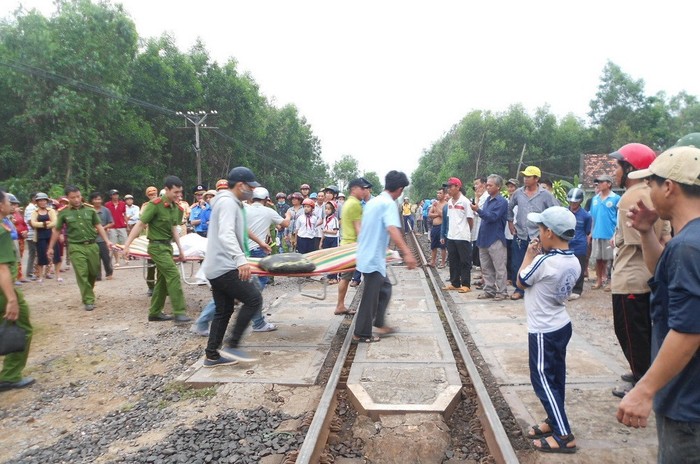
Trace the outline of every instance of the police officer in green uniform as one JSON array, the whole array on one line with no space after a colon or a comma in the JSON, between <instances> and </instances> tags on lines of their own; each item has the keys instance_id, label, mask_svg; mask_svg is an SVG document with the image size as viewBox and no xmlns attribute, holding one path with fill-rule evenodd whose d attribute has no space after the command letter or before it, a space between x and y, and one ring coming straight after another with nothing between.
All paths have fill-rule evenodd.
<instances>
[{"instance_id":1,"label":"police officer in green uniform","mask_svg":"<svg viewBox=\"0 0 700 464\"><path fill-rule=\"evenodd\" d=\"M74 268L76 279L81 295L85 310L92 311L95 307L95 300L94 287L96 279L100 272L99 253L99 248L96 242L97 233L104 240L108 248L112 246L97 214L92 206L83 203L80 190L74 186L67 186L64 191L69 201L69 205L60 210L49 244L50 248L46 251L50 260L53 256L54 246L59 237L64 224L67 228L66 234L68 242L69 255Z\"/></svg>"},{"instance_id":2,"label":"police officer in green uniform","mask_svg":"<svg viewBox=\"0 0 700 464\"><path fill-rule=\"evenodd\" d=\"M165 189L165 194L151 201L144 210L139 220L133 228L124 247L124 254L128 257L130 245L134 239L138 237L145 224L148 224L147 237L149 241L148 253L155 264L158 272L149 310L148 321L161 321L174 320L177 324L192 321L185 315L186 307L184 295L181 285L179 272L174 262L171 242L174 240L179 250L179 259L184 259L184 254L180 242L177 228L182 222L183 210L179 203L182 194L183 184L177 176L169 176L164 179ZM162 313L166 296L170 296L174 317Z\"/></svg>"},{"instance_id":3,"label":"police officer in green uniform","mask_svg":"<svg viewBox=\"0 0 700 464\"><path fill-rule=\"evenodd\" d=\"M29 307L24 299L22 291L14 286L17 275L17 256L15 247L12 240L9 227L1 222L3 218L10 215L11 207L8 194L0 189L0 317L16 324L26 332L26 344L24 352L12 353L5 356L2 369L0 373L0 391L27 387L36 381L30 377L22 377L22 373L27 361L32 335L32 328L29 318Z\"/></svg>"}]
</instances>

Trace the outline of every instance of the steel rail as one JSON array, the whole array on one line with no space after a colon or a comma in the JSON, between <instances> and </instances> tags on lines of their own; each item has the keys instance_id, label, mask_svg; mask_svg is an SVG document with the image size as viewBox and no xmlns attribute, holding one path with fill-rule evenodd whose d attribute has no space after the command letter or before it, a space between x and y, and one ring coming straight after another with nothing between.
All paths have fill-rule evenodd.
<instances>
[{"instance_id":1,"label":"steel rail","mask_svg":"<svg viewBox=\"0 0 700 464\"><path fill-rule=\"evenodd\" d=\"M434 289L457 346L468 373L477 396L477 400L482 413L479 418L485 433L485 437L491 454L498 463L519 463L518 459L514 449L507 435L489 394L453 316L436 280L434 275L429 268L424 267L424 271L429 278ZM412 239L415 249L421 258L422 262L426 262L425 256L416 236L411 232Z\"/></svg>"}]
</instances>

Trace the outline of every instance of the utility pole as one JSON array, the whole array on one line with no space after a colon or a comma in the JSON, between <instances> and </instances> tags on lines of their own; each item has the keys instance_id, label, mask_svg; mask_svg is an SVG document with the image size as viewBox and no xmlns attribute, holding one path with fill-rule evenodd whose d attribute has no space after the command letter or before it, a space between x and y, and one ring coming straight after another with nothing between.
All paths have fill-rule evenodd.
<instances>
[{"instance_id":1,"label":"utility pole","mask_svg":"<svg viewBox=\"0 0 700 464\"><path fill-rule=\"evenodd\" d=\"M176 116L183 116L185 119L185 126L181 129L189 129L188 122L194 126L195 132L195 141L194 148L196 156L197 182L198 184L202 184L201 164L200 139L199 131L200 127L203 129L218 129L218 127L208 127L204 122L209 115L215 115L219 113L215 110L207 111L199 110L201 111L190 111L182 112L180 111L176 112Z\"/></svg>"}]
</instances>

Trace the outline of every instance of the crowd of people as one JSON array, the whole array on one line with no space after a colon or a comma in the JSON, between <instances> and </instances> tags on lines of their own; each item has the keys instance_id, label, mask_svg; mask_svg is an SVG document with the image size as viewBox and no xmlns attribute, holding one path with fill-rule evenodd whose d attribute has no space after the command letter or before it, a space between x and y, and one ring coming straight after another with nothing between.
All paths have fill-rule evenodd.
<instances>
[{"instance_id":1,"label":"crowd of people","mask_svg":"<svg viewBox=\"0 0 700 464\"><path fill-rule=\"evenodd\" d=\"M64 197L53 203L44 192L33 193L23 212L16 196L0 191L0 308L4 317L27 331L26 351L7 355L0 376L0 390L27 387L34 379L22 376L32 335L29 311L20 286L54 277L60 282L61 267L73 266L84 309L95 310L94 281L101 279L100 261L107 279L113 278L114 268L129 260L131 244L144 232L148 239L150 305L148 321L190 322L172 247L179 249L176 259L185 259L180 237L191 232L207 238L202 270L212 289L213 299L193 326L193 331L208 338L203 365L209 367L255 361L240 346L244 332L251 323L255 332L277 329L262 316L263 291L269 280L252 276L248 258L293 251L304 253L357 242L356 271L326 276L329 284L339 284L336 315L350 314L344 303L348 288L365 280L353 336L355 343L375 343L396 330L384 321L392 289L386 271L386 250L392 240L409 269L417 266L401 231L430 235L431 267L449 267L449 281L442 290L467 293L480 288L479 300L524 300L528 325L531 381L548 417L527 432L540 451L571 453L577 448L565 411L566 351L573 330L565 301L581 298L590 259L595 267L595 280L590 289L610 291L615 332L631 371L620 376L627 383L611 392L622 399L617 417L625 426L645 427L654 401L659 435L659 460L668 463L700 452L700 391L695 386L700 379L697 351L700 341L698 252L700 244L700 154L700 134L691 134L657 157L652 148L633 142L610 154L617 162L617 170L597 176L595 193L586 204L583 188L571 188L562 207L543 181L537 165L522 170L523 183L494 174L473 179L473 198L469 198L462 180L455 175L436 189L436 198L412 204L403 191L410 183L404 172L392 171L386 175L384 192L372 197L372 184L362 177L350 181L347 198L334 184L312 193L309 184L301 185L298 192L275 194L275 202L248 167L236 167L211 190L196 185L191 205L183 199L183 182L176 176L165 177L160 195L153 185L144 191L149 200L139 208L132 197L110 189L107 203L97 191L84 198L78 188L67 185ZM224 340L237 301L241 304L230 336ZM472 267L480 266L481 280L472 282ZM173 315L163 313L166 297L170 297Z\"/></svg>"}]
</instances>

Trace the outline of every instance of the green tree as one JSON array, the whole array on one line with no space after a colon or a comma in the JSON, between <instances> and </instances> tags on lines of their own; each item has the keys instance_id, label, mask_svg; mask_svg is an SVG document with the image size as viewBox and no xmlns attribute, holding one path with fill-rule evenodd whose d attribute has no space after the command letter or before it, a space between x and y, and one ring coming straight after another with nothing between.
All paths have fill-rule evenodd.
<instances>
[{"instance_id":1,"label":"green tree","mask_svg":"<svg viewBox=\"0 0 700 464\"><path fill-rule=\"evenodd\" d=\"M351 180L359 177L359 163L354 157L348 154L344 154L340 159L333 163L331 170L331 176L332 182L336 183L340 190L345 190Z\"/></svg>"},{"instance_id":2,"label":"green tree","mask_svg":"<svg viewBox=\"0 0 700 464\"><path fill-rule=\"evenodd\" d=\"M378 175L375 171L366 171L361 175L372 184L373 188L372 187L373 192L378 193L383 191L384 187Z\"/></svg>"}]
</instances>

